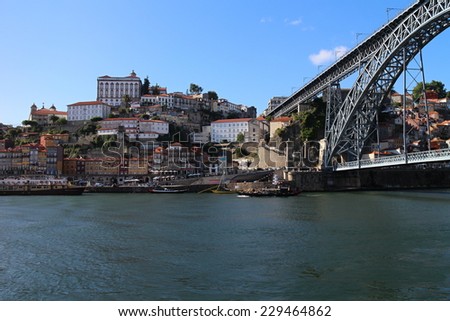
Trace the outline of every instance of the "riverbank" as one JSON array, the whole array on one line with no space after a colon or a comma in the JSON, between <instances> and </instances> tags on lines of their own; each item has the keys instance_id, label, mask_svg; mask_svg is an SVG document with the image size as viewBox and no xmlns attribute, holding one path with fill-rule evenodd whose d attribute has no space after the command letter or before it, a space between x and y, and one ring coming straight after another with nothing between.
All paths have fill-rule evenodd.
<instances>
[{"instance_id":1,"label":"riverbank","mask_svg":"<svg viewBox=\"0 0 450 321\"><path fill-rule=\"evenodd\" d=\"M216 187L220 184L225 184L231 186L244 182L257 182L271 178L273 171L269 170L265 171L261 170L262 171L255 171L244 173L224 175L225 176L211 176L196 178L190 178L166 181L155 183L159 186L171 189L180 189L192 193L199 193L211 190L211 189ZM103 186L90 186L86 188L86 192L95 193L148 193L153 185L149 184L137 184L135 185Z\"/></svg>"}]
</instances>

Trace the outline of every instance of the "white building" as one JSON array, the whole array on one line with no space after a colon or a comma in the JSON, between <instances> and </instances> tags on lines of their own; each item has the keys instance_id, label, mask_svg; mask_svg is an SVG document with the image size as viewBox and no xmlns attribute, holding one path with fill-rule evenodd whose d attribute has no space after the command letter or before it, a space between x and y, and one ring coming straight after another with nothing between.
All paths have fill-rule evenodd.
<instances>
[{"instance_id":1,"label":"white building","mask_svg":"<svg viewBox=\"0 0 450 321\"><path fill-rule=\"evenodd\" d=\"M168 94L163 94L153 95L149 94L141 97L141 105L159 105L164 106L168 109L174 109L174 108L187 110L199 106L199 100L194 98L190 95L185 95L181 93L170 93Z\"/></svg>"},{"instance_id":2,"label":"white building","mask_svg":"<svg viewBox=\"0 0 450 321\"><path fill-rule=\"evenodd\" d=\"M169 123L161 120L139 120L138 124L139 126L139 131L142 132L155 132L162 135L165 135L169 133Z\"/></svg>"},{"instance_id":3,"label":"white building","mask_svg":"<svg viewBox=\"0 0 450 321\"><path fill-rule=\"evenodd\" d=\"M246 109L246 107L240 104L238 104L232 103L225 99L222 98L213 103L212 110L216 112L221 112L225 114L226 115L233 113L239 113Z\"/></svg>"},{"instance_id":4,"label":"white building","mask_svg":"<svg viewBox=\"0 0 450 321\"><path fill-rule=\"evenodd\" d=\"M121 103L124 96L128 95L132 102L140 100L140 96L142 83L139 77L138 78L133 70L129 76L123 77L112 77L107 75L97 78L97 100L101 101L112 106L119 106Z\"/></svg>"},{"instance_id":5,"label":"white building","mask_svg":"<svg viewBox=\"0 0 450 321\"><path fill-rule=\"evenodd\" d=\"M123 128L125 135L131 139L142 140L151 139L155 139L159 137L159 135L164 135L169 133L169 125L167 122L159 120L144 120L136 118L110 118L100 121L101 128L98 131L98 135L117 135L120 127Z\"/></svg>"},{"instance_id":6,"label":"white building","mask_svg":"<svg viewBox=\"0 0 450 321\"><path fill-rule=\"evenodd\" d=\"M211 141L219 143L224 141L231 142L236 142L239 134L244 134L245 142L258 142L262 137L259 121L255 119L251 118L243 118L241 119L224 119L216 121L211 123Z\"/></svg>"},{"instance_id":7,"label":"white building","mask_svg":"<svg viewBox=\"0 0 450 321\"><path fill-rule=\"evenodd\" d=\"M95 117L99 117L104 118L108 117L111 112L111 107L108 105L100 101L88 101L84 102L78 102L67 106L67 121L79 121L90 120Z\"/></svg>"}]
</instances>

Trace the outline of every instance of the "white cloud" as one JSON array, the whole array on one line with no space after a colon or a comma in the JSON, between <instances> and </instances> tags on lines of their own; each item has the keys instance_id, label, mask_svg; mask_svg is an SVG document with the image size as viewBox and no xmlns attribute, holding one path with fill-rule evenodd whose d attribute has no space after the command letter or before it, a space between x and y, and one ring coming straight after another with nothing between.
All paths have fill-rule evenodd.
<instances>
[{"instance_id":1,"label":"white cloud","mask_svg":"<svg viewBox=\"0 0 450 321\"><path fill-rule=\"evenodd\" d=\"M264 17L260 19L260 23L270 23L272 22L272 18L270 17Z\"/></svg>"},{"instance_id":2,"label":"white cloud","mask_svg":"<svg viewBox=\"0 0 450 321\"><path fill-rule=\"evenodd\" d=\"M302 24L302 20L300 18L298 19L293 20L287 19L285 19L285 23L292 26L297 26L301 24Z\"/></svg>"},{"instance_id":3,"label":"white cloud","mask_svg":"<svg viewBox=\"0 0 450 321\"><path fill-rule=\"evenodd\" d=\"M348 52L348 48L344 46L339 46L331 50L322 49L316 54L311 54L309 57L310 61L315 65L324 65L333 62L338 59L344 55Z\"/></svg>"}]
</instances>

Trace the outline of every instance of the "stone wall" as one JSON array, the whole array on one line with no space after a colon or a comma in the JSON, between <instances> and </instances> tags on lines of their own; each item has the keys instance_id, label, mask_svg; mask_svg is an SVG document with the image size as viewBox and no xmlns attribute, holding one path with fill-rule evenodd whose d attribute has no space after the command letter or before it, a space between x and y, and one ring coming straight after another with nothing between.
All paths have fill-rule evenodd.
<instances>
[{"instance_id":1,"label":"stone wall","mask_svg":"<svg viewBox=\"0 0 450 321\"><path fill-rule=\"evenodd\" d=\"M450 188L450 168L429 168L425 169L411 168L399 168L397 169L379 169L333 172L291 172L288 175L298 188L305 192L335 191L356 190L371 190L412 189L443 188Z\"/></svg>"}]
</instances>

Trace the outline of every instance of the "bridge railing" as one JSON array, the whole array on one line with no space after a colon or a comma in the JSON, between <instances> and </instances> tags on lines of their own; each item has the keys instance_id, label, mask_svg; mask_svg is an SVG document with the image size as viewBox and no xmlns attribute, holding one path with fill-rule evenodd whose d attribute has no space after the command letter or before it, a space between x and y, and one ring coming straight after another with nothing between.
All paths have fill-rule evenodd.
<instances>
[{"instance_id":1,"label":"bridge railing","mask_svg":"<svg viewBox=\"0 0 450 321\"><path fill-rule=\"evenodd\" d=\"M417 164L431 162L446 161L450 161L450 149L441 149L439 150L425 151L413 153L396 155L394 156L385 156L377 158L371 159L367 159L356 161L341 163L336 164L335 171L342 171L360 169L394 166L412 164Z\"/></svg>"}]
</instances>

